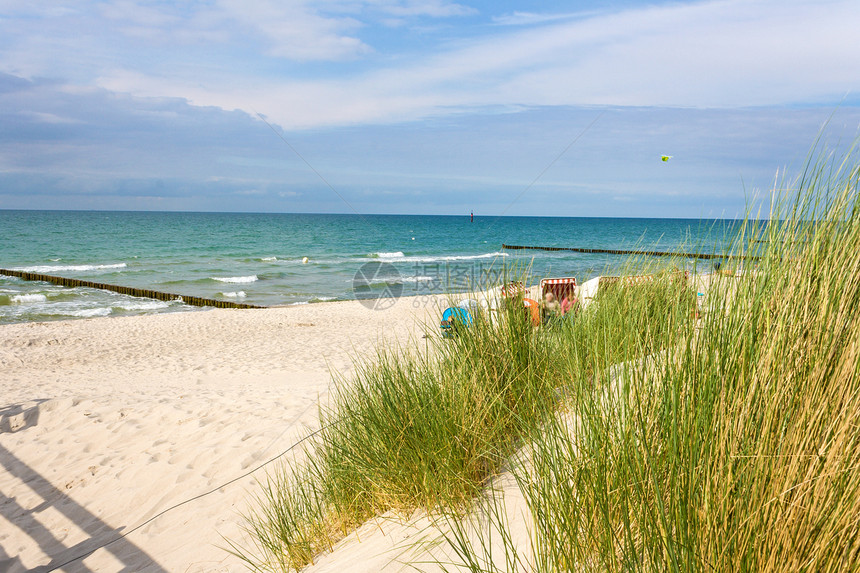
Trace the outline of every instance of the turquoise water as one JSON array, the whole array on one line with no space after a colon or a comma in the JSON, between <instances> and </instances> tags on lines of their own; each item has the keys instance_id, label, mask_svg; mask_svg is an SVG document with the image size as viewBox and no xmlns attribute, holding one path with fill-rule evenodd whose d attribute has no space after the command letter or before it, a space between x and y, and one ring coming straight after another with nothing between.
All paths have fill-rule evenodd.
<instances>
[{"instance_id":1,"label":"turquoise water","mask_svg":"<svg viewBox=\"0 0 860 573\"><path fill-rule=\"evenodd\" d=\"M576 276L580 283L594 276L612 273L625 259L615 255L530 251L502 251L502 244L594 248L717 251L727 222L674 219L555 218L549 217L470 217L365 215L32 211L0 211L0 267L195 296L269 306L371 297L386 294L413 295L457 292L495 282L512 268L529 268L534 280L549 276ZM181 303L142 299L85 288L68 288L0 276L0 323L196 310Z\"/></svg>"}]
</instances>

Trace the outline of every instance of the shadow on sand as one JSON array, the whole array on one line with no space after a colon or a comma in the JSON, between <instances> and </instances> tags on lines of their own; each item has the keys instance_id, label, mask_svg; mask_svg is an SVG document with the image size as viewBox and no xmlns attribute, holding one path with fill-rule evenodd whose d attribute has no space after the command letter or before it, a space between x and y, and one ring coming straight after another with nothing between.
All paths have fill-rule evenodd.
<instances>
[{"instance_id":1,"label":"shadow on sand","mask_svg":"<svg viewBox=\"0 0 860 573\"><path fill-rule=\"evenodd\" d=\"M48 562L27 570L19 556L10 554L10 548L0 545L0 571L7 573L29 572L44 573L55 570L70 572L88 572L93 570L83 563L83 558L106 544L103 550L111 553L119 565L118 571L130 572L167 573L153 558L125 538L120 538L123 528L113 528L53 485L41 475L27 465L6 448L0 445L0 463L4 471L0 476L0 516L30 537L48 557ZM38 515L51 508L58 512L88 535L87 539L67 547L55 533L49 530L39 521ZM0 410L0 433L20 431L38 423L38 406L24 411L19 407L12 406ZM42 502L30 508L22 507L16 499L7 495L7 487L15 482L24 483Z\"/></svg>"}]
</instances>

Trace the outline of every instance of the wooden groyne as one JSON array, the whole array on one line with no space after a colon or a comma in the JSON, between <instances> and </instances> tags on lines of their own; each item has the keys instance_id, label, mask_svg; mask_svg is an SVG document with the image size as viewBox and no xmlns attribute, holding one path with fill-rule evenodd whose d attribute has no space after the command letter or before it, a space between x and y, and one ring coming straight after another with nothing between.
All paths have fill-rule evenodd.
<instances>
[{"instance_id":1,"label":"wooden groyne","mask_svg":"<svg viewBox=\"0 0 860 573\"><path fill-rule=\"evenodd\" d=\"M180 301L189 305L223 308L256 309L267 308L261 306L190 296L109 284L28 272L4 269L0 269L0 275L12 276L30 281L42 281L66 287L85 287L115 292L121 294L137 297L148 298L164 301Z\"/></svg>"},{"instance_id":2,"label":"wooden groyne","mask_svg":"<svg viewBox=\"0 0 860 573\"><path fill-rule=\"evenodd\" d=\"M565 247L552 247L532 246L512 245L502 244L502 249L513 250L532 250L555 251L567 251L583 253L627 255L668 256L704 259L756 259L759 257L733 255L698 253L690 253L667 251L652 251L609 249L600 249Z\"/></svg>"}]
</instances>

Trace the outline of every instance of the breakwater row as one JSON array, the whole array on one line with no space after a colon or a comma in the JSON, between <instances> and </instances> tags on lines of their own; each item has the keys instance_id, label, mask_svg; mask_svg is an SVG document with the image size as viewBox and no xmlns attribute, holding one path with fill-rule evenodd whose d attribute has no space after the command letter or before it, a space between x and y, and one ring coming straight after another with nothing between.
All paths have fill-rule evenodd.
<instances>
[{"instance_id":1,"label":"breakwater row","mask_svg":"<svg viewBox=\"0 0 860 573\"><path fill-rule=\"evenodd\" d=\"M0 275L12 276L29 281L42 281L66 287L85 287L110 291L129 296L154 299L164 301L180 301L187 305L206 307L247 309L259 309L265 307L227 301L168 293L146 289L142 289L83 280L29 272L4 269L0 269Z\"/></svg>"},{"instance_id":2,"label":"breakwater row","mask_svg":"<svg viewBox=\"0 0 860 573\"><path fill-rule=\"evenodd\" d=\"M664 256L706 259L755 259L756 257L737 255L713 254L703 253L690 253L670 251L630 250L610 249L588 248L564 247L525 246L521 245L509 245L502 243L502 250L530 250L553 251L562 251L595 254L635 255L656 256Z\"/></svg>"}]
</instances>

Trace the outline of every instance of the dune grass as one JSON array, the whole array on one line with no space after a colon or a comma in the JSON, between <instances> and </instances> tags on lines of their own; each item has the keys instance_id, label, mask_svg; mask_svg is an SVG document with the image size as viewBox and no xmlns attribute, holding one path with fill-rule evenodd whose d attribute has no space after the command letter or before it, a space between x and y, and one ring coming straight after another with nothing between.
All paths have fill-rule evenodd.
<instances>
[{"instance_id":1,"label":"dune grass","mask_svg":"<svg viewBox=\"0 0 860 573\"><path fill-rule=\"evenodd\" d=\"M685 304L679 304L679 290L668 273L665 278L642 291L648 304L631 305L621 292L606 294L607 304L598 308L624 308L624 321L616 330L595 326L607 316L600 310L548 328L534 328L521 304L509 304L490 319L489 313L477 312L474 324L448 340L434 335L428 352L380 350L375 360L357 365L356 378L338 385L330 407L320 412L321 427L299 468L284 468L269 477L256 513L248 518L248 528L256 547L234 549L254 570L296 571L370 518L388 512L408 516L418 509L428 513L465 510L530 434L550 419L558 407L560 393L570 384L568 360L589 360L584 369L597 372L611 362L603 357L614 348L630 347L625 342L640 328L658 329L668 338L681 333L667 317L676 314L689 328L694 301L688 288ZM654 349L640 348L638 354Z\"/></svg>"},{"instance_id":2,"label":"dune grass","mask_svg":"<svg viewBox=\"0 0 860 573\"><path fill-rule=\"evenodd\" d=\"M769 224L752 218L738 226L732 252L749 256L740 276L713 275L705 305L697 314L696 293L651 259L629 260L629 274L652 273L657 279L644 285L621 285L602 291L597 301L571 321L534 329L521 308L511 304L493 319L478 313L475 324L451 339L434 338L429 351L381 350L375 360L358 364L356 379L339 385L330 407L321 412L322 427L300 464L271 473L256 512L247 519L254 547L233 549L254 569L264 571L298 570L368 519L388 512L408 516L417 510L446 517L459 566L474 571L701 571L851 570L860 559L860 214L857 200L858 162L811 162L791 192L773 203ZM531 552L518 554L501 500L488 484L517 451L528 452L512 470L529 507ZM470 530L462 516L478 499L502 537L502 551Z\"/></svg>"},{"instance_id":3,"label":"dune grass","mask_svg":"<svg viewBox=\"0 0 860 573\"><path fill-rule=\"evenodd\" d=\"M856 160L839 164L821 160L808 168L789 194L776 201L768 224L749 219L739 230L734 249L760 258L738 278L714 274L705 315L696 330L673 345L663 333L644 324L634 336L618 341L597 365L588 360L567 360L569 378L576 380L563 411L534 435L526 459L514 472L532 518L531 554L517 553L498 497L487 500L485 512L494 522L506 554L494 562L487 539L479 541L456 518L449 540L471 571L847 571L860 569L860 210L856 196L860 169ZM621 305L600 303L601 312L619 314L600 323L613 330L625 322Z\"/></svg>"}]
</instances>

